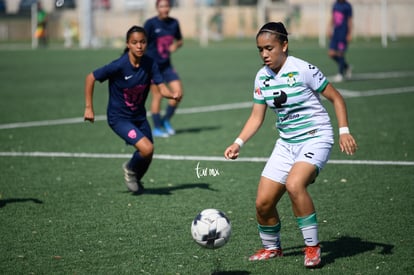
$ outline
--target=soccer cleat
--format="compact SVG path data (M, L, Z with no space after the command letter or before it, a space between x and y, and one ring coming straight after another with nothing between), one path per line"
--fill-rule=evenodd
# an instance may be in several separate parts
M349 64L345 71L345 79L349 79L348 80L352 78L352 66L350 65Z
M134 171L128 168L128 162L124 162L126 163L123 163L122 167L124 171L124 175L125 183L129 191L133 192L135 193L139 191L140 187L141 184L137 182L136 175Z
M249 261L266 260L277 257L279 257L283 256L282 250L280 249L269 250L265 249L262 249L258 251L253 255L249 257Z
M144 187L142 182L140 181L137 182L138 186L138 190L134 192L133 193L137 195L145 193L144 192Z
M154 137L166 138L169 137L168 133L166 132L162 129L158 128L154 128L152 133Z
M321 262L321 251L319 243L317 246L306 246L303 250L305 254L304 261L305 268L306 267L310 267L310 268L319 266Z
M343 82L344 80L344 78L342 74L338 74L334 76L333 76L331 80L331 82L336 83Z
M175 131L168 120L164 120L163 123L163 125L166 131L169 135L175 135L176 132Z

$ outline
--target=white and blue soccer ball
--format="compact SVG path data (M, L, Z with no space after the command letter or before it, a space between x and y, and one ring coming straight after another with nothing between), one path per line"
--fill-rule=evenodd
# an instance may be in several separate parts
M192 237L196 243L205 248L214 249L219 248L223 246L229 241L231 234L231 223L227 216L221 211L217 209L203 209L194 219L191 225L191 229Z

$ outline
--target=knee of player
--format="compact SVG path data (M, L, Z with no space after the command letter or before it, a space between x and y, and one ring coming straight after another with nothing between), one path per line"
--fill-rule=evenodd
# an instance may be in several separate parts
M259 216L266 216L267 213L272 209L272 205L274 205L270 202L268 202L259 198L257 198L256 201L256 211Z
M146 159L152 159L154 151L154 147L153 145L149 145L143 148L139 148L141 149L139 150L142 157Z
M288 180L286 183L286 189L290 197L293 198L304 192L306 192L306 184L303 184L299 182L291 181Z

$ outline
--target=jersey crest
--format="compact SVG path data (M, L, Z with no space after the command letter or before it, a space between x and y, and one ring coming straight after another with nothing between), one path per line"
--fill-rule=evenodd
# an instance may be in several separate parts
M287 83L289 87L293 87L296 83L296 79L295 78L294 73L288 73L287 75L288 79L287 77Z

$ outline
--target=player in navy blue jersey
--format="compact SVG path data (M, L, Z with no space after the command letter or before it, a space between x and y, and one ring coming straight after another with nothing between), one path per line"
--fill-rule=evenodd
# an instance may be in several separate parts
M332 17L330 27L330 42L328 54L338 65L338 74L331 81L337 82L341 82L346 78L350 78L352 73L350 65L346 62L345 55L348 45L352 38L352 7L350 3L345 0L336 0L332 8Z
M144 54L147 47L147 39L144 27L134 26L128 30L126 37L126 47L122 56L108 64L95 70L87 75L85 82L85 104L84 119L94 123L93 94L95 81L103 82L108 80L109 94L109 99L107 107L107 119L109 125L115 133L125 140L126 143L135 147L136 149L131 159L123 164L123 168L125 176L125 182L129 191L136 193L140 193L144 190L140 181L148 169L151 162L154 149L151 129L146 117L145 102L149 92L151 83L156 85L161 95L167 98L173 99L177 101L181 100L181 95L178 91L173 92L168 89L160 72L157 63L151 58Z
M144 27L148 36L148 49L147 54L153 58L157 62L165 81L171 90L176 93L182 94L183 90L182 83L178 74L173 67L170 56L174 52L183 45L183 39L178 20L169 16L170 9L171 9L169 0L156 0L156 6L158 15L149 19L145 22ZM154 126L153 135L157 137L167 137L175 134L175 130L171 125L170 121L177 107L177 101L169 100L164 116L161 118L161 102L162 98L156 86L152 84L151 89L152 97L151 110Z

